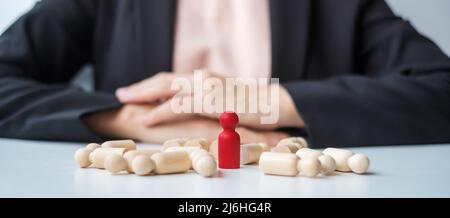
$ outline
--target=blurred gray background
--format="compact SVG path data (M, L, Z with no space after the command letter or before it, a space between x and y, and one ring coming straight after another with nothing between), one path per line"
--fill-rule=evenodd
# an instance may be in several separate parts
M448 56L450 53L450 0L387 0L396 13L412 23L419 31L436 42ZM2 0L0 3L0 34L16 19L32 7L37 0Z

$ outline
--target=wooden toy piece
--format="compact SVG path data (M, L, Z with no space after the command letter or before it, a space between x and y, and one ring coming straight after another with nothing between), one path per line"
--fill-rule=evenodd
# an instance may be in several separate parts
M191 159L192 160L196 158L196 157L202 155L206 155L204 154L208 155L210 154L209 152L203 149L198 149L194 151L189 154Z
M106 148L102 147L95 150L90 154L90 158L92 159L93 166L99 169L103 169L105 168L104 163L107 156L111 154L117 154L121 156L128 150L125 148Z
M260 156L263 152L263 147L258 144L243 144L245 145L241 145L240 156L240 162L242 165L249 164L257 163L259 160Z
M224 112L220 117L220 124L224 130L220 134L218 138L218 152L219 168L226 169L236 169L240 168L240 136L235 130L239 122L239 119L236 113L232 112Z
M133 150L127 151L123 156L127 162L127 171L130 173L134 173L131 166L132 166L132 162L135 157L139 155L145 155L151 158L151 156L157 153L161 152L160 149L152 148L147 148L149 149Z
M209 146L209 151L217 161L218 159L218 140L216 139L217 140L212 141Z
M317 158L323 154L319 151L307 148L302 148L297 151L296 154L300 159L311 158Z
M216 161L212 155L208 154L205 155L199 156L200 157L195 160L195 164L192 164L196 167L193 167L196 172L200 175L204 177L212 177L216 175L217 171L217 165Z
M288 144L278 145L270 150L272 151L270 152L281 153L296 153L296 152L298 149L298 144L294 143L290 144Z
M279 153L269 152L265 152L260 155L259 166L260 170L265 174L273 175L288 176L296 176L299 172L297 167L299 158L295 154L289 153Z
M294 143L292 139L292 137L288 138L286 138L279 141L276 145L276 146L281 145L291 144Z
M201 147L181 147L175 146L177 147L168 147L165 151L165 152L178 151L184 151L188 153L189 154L190 154L194 151L202 149L203 150Z
M93 154L94 156L93 152L94 154L93 150L89 155L89 160L92 164L94 162L93 159Z
M298 149L304 148L308 147L308 143L307 142L304 138L300 137L288 137L290 138L286 138L279 141L276 146L285 145L296 145Z
M285 143L279 143L273 148L280 147L289 147L291 153L295 153L298 150L302 148L301 144L293 142L286 143L288 142L286 141L283 142Z
M127 166L127 163L125 159L120 155L115 153L111 153L113 154L109 154L105 159L104 164L105 169L109 172L113 174L117 173L121 171L126 170Z
M90 155L92 151L90 149L86 148L80 148L75 152L74 159L77 164L82 168L84 168L88 167L92 164L90 160L89 159L89 155Z
M323 151L323 154L330 155L335 161L336 165L336 169L337 171L346 172L350 172L351 170L348 165L348 160L353 154L353 152L349 150L334 148L328 148Z
M155 165L155 172L158 174L185 173L184 172L188 171L191 167L191 161L187 152L183 151L174 151L172 152L163 152L154 154L151 158L154 161Z
M327 155L322 155L318 157L319 162L320 160L321 166L321 173L324 175L329 175L333 173L336 169L336 165L335 161L331 156Z
M186 147L199 147L205 150L209 150L209 148L210 142L203 138L195 138L186 141L183 146Z
M366 155L362 154L355 154L349 158L348 161L348 165L351 170L355 173L359 174L363 174L366 173L369 167L369 159Z
M308 157L304 159L300 159L297 166L300 173L308 177L314 177L318 175L321 169L321 165L319 160L315 157Z
M90 143L85 147L88 149L92 151L94 151L96 149L101 147L102 146L96 143Z
M150 158L153 155L157 153L160 153L161 151L160 149L154 148L148 148L144 149L136 150L138 155L146 155Z
M210 153L203 149L199 149L195 151L194 151L190 154L191 164L192 162L191 166L193 169L196 162L200 157L205 156L213 156Z
M138 157L138 154L137 150L129 150L131 151L126 151L123 156L127 163L127 169L126 169L128 173L134 173L133 169L132 168L132 162L137 155Z
M308 143L306 139L302 137L295 137L295 141L293 141L299 144L304 148L305 148L309 147Z
M265 152L269 152L271 149L269 145L265 143L257 143L262 147L264 153Z
M152 159L148 155L142 154L138 155L132 160L132 162L131 167L133 172L137 175L142 176L149 175L155 168L155 164Z
M206 150L201 149L200 153L199 151L195 151L195 152L191 157L192 169L194 169L195 165L199 159L203 157L204 156L210 156L214 158L210 153L206 152L204 151Z
M136 150L136 143L132 140L115 140L113 141L107 141L103 143L102 143L101 147L106 148L125 148L128 150Z
M162 146L162 150L165 151L167 148L172 147L180 147L184 145L184 143L188 140L185 138L178 138L176 139L171 139L164 142Z

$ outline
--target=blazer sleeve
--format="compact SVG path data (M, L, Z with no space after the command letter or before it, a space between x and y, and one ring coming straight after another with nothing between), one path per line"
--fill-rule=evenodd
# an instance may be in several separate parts
M38 3L27 13L15 22L0 38L0 137L46 140L83 141L99 140L98 136L93 133L84 125L80 119L83 115L120 106L120 104L113 95L104 93L88 93L76 87L70 85L70 80L84 64L92 61L92 47L94 10L96 1L82 0L45 0Z
M283 84L293 98L299 112L305 121L309 140L313 147L336 146L394 145L413 144L450 143L450 59L432 42L420 34L407 22L395 16L384 1L374 0L361 1L359 22L358 26L359 32L358 57L361 67L361 74L354 74L347 76L341 76L319 81L309 81L291 82Z

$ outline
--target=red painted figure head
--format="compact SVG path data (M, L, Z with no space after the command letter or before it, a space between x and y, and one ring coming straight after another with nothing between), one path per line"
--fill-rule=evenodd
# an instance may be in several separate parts
M234 112L229 111L225 111L220 117L220 125L221 125L223 129L235 129L237 126L239 122L239 120L238 115Z

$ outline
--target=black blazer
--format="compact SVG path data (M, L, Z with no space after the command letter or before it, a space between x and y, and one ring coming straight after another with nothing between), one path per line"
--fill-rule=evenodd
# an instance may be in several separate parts
M273 77L278 77L291 94L307 126L308 139L313 146L342 146L433 143L450 142L450 60L435 44L415 31L409 23L395 16L383 0L379 0L270 0ZM13 138L88 141L100 140L79 120L82 115L120 106L113 93L116 88L127 85L151 76L160 71L171 71L172 61L175 0L44 0L13 24L0 38L0 136ZM95 71L95 93L89 93L68 84L70 80L85 63L92 63Z

